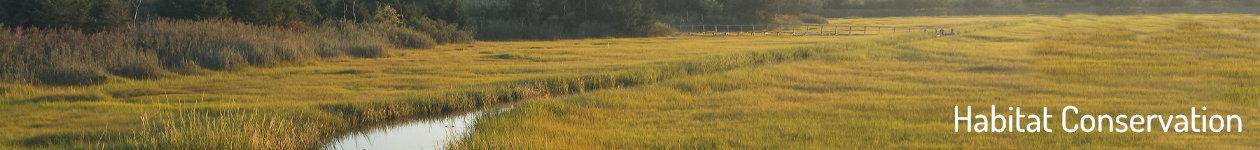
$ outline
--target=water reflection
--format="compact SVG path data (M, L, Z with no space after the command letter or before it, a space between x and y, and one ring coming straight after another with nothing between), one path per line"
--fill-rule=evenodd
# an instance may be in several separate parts
M437 118L426 118L382 128L379 128L368 131L349 134L339 139L324 146L325 150L387 150L410 149L442 149L449 143L456 140L470 131L477 118L486 113L498 113L512 108L510 107L505 108L484 110Z

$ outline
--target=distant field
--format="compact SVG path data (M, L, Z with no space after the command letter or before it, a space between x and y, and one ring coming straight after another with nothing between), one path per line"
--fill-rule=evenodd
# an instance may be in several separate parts
M1155 133L1037 133L954 133L950 121L952 106L1022 106L1026 108L1074 105L1092 113L1146 112L1151 113L1182 113L1186 107L1207 106L1215 113L1244 115L1249 132L1260 127L1260 45L1260 17L1249 15L1177 15L1111 16L1070 15L1066 16L921 17L830 19L832 25L931 27L976 30L972 33L940 37L919 32L868 36L676 36L672 37L505 42L446 45L427 50L399 50L384 58L337 58L306 62L299 65L147 80L122 80L91 86L0 85L0 145L2 149L314 149L350 130L383 126L410 117L441 114L518 101L511 111L480 118L473 133L449 147L459 149L799 149L868 148L933 149L989 148L996 149L1131 148L1223 149L1256 148L1260 135L1255 132L1216 134Z
M1062 17L983 17L832 19L830 23L841 25L918 26L951 26L959 28L982 28L977 32L955 36L920 39L908 34L877 36L816 45L805 49L819 49L820 54L800 61L736 69L718 73L667 80L651 85L524 101L508 112L481 118L472 134L451 147L465 149L1129 149L1254 149L1260 146L1260 134L1256 133L1260 111L1260 17L1249 15L1177 15L1109 16L1069 15ZM1075 106L1090 114L1188 114L1189 107L1207 107L1212 114L1238 114L1244 117L1245 133L1064 133L1060 130L1054 133L955 133L952 128L953 106L970 106L987 115L989 105L1023 107L1026 113L1041 112L1028 108Z

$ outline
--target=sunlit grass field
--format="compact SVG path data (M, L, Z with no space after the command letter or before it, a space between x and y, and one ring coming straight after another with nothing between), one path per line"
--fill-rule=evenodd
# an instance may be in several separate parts
M357 129L385 126L408 117L436 115L519 101L510 111L480 118L473 132L449 147L456 149L831 149L892 148L915 149L972 148L1180 148L1219 149L1254 148L1259 145L1256 132L1232 133L952 133L952 106L1019 106L1025 108L1075 106L1091 113L1181 114L1189 107L1209 107L1213 113L1243 115L1248 130L1257 129L1260 101L1260 17L1249 15L1176 15L1108 16L1070 15L1064 16L916 17L829 20L832 25L858 25L947 28L977 31L953 36L937 36L919 32L865 36L684 36L644 38L501 42L444 45L431 50L399 50L384 58L334 58L276 67L147 80L119 80L92 86L0 85L0 145L2 149L316 149L329 139Z
M886 40L900 40L908 35L889 35L817 45L823 53L800 61L737 69L725 72L674 79L651 85L558 97L526 100L507 112L481 118L472 134L450 147L460 149L1082 149L1256 149L1260 144L1260 134L1255 133L1260 106L1260 17L1249 15L1179 15L1111 16L1069 15L1062 17L992 17L1009 25L972 33L862 48L850 48L855 45ZM1051 126L1055 133L955 133L953 127L953 106L977 106L975 113L988 114L988 105L1022 107L1025 113L1041 113L1040 107L1050 107L1052 112L1069 105L1080 107L1083 114L1188 114L1189 107L1207 107L1210 114L1237 114L1243 116L1245 133L1064 133L1057 118ZM875 19L833 19L832 24L844 24L848 20L863 24L906 19L912 24L950 19L917 18ZM967 17L966 20L984 20L988 17Z
M232 122L228 126L288 129L293 126L338 126L302 129L301 133L275 133L257 141L280 140L285 137L307 140L293 145L271 146L250 145L247 139L198 140L205 136L180 135L193 142L207 142L200 144L176 144L172 147L204 147L211 144L232 143L245 145L207 147L284 149L317 147L325 138L338 134L325 128L347 128L346 118L329 105L353 105L406 100L420 93L448 93L451 89L504 82L509 85L514 80L612 72L659 62L687 60L730 53L751 52L837 42L848 38L810 36L788 37L724 37L683 36L678 37L505 42L481 42L474 44L453 44L427 50L398 50L391 57L370 59L350 57L308 62L301 65L271 68L255 68L234 72L214 72L207 75L178 77L150 80L125 80L91 86L53 86L1 85L0 130L5 131L0 136L0 148L125 148L137 141L151 142L149 135L140 136L145 132L170 133L168 129L150 129L159 126L186 126L179 132L211 132L198 134L241 134L246 137L260 131L229 131L217 128L201 129L192 126L210 126L217 122ZM300 124L274 126L264 124L263 115L274 121ZM409 115L437 115L451 109ZM316 133L325 135L303 135Z

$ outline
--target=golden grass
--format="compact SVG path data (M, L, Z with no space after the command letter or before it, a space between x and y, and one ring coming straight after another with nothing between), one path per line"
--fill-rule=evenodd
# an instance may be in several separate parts
M1103 16L1071 15L1063 17L994 17L998 20L1017 19L1012 25L963 35L860 49L825 44L821 48L829 52L804 61L732 70L727 72L669 80L653 85L526 101L506 112L480 118L474 131L450 148L463 149L1255 149L1260 137L1256 132L1226 133L1063 133L1055 120L1055 133L954 133L951 122L953 106L985 107L989 105L1022 107L1026 113L1039 112L1038 107L1060 108L1072 104L1091 114L1183 114L1190 107L1207 107L1212 114L1238 114L1249 120L1260 119L1260 58L1260 36L1255 27L1258 17L1250 15L1203 15ZM1260 123L1244 120L1245 130L1252 130ZM932 21L932 18L906 18Z
M233 143L234 140L208 140L203 143L183 143L173 140L193 138L187 135L205 135L209 132L247 135L253 129L208 127L229 120L233 126L259 126L258 122L238 116L278 116L280 121L295 125L316 123L326 130L302 130L309 134L266 135L278 141L296 139L318 139L339 134L326 128L346 128L345 118L355 118L363 116L345 116L331 106L349 106L362 110L356 106L398 102L407 97L441 92L463 87L524 79L610 73L629 68L657 66L659 62L692 60L700 56L720 56L726 53L753 52L842 41L846 38L826 37L716 37L684 36L653 38L566 40L539 42L481 42L473 44L447 45L428 50L397 50L393 57L372 59L340 58L310 62L295 66L261 69L254 68L235 72L211 72L205 75L143 80L122 80L99 85L66 87L59 86L4 85L0 94L0 115L8 116L0 126L5 132L0 139L7 148L72 148L90 145L109 148L125 148L139 146L151 148L238 148L251 146L265 148L286 148L254 145L237 146L216 144ZM67 138L74 135L94 135L107 132L126 132L130 138L95 139ZM491 56L506 54L548 61L496 58ZM255 110L225 117L217 114L241 109ZM196 120L180 120L192 116L211 116ZM188 132L183 136L168 135L170 131ZM173 139L154 145L151 139ZM309 142L298 147L312 147ZM149 116L148 123L143 123L145 116ZM142 137L149 140L133 140Z
M1179 113L1189 106L1208 106L1215 112L1236 113L1254 121L1260 83L1250 79L1258 76L1256 33L1260 28L1255 16L1235 15L1094 16L1074 15L1062 17L1034 16L929 18L925 17L852 19L832 20L832 24L893 22L890 26L942 27L979 30L969 34L936 38L923 33L870 36L692 36L645 38L502 42L447 45L428 50L401 50L392 52L393 57L372 59L340 58L308 62L290 66L148 80L120 80L100 85L67 87L0 84L0 117L0 149L314 149L327 139L355 129L374 127L408 117L439 114L529 98L508 112L481 118L475 131L452 148L491 149L785 149L878 148L1102 148L1153 147L1230 149L1254 145L1256 134L1122 134L981 134L948 132L947 105L1015 105L1029 107L1075 105L1087 111L1112 114L1123 112Z

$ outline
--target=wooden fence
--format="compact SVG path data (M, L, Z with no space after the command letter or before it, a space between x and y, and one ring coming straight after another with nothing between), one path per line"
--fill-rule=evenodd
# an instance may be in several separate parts
M891 27L877 26L846 26L824 25L793 25L771 24L758 24L756 25L670 25L677 30L676 34L703 35L755 35L759 34L764 35L831 35L835 36L866 35L890 34L901 33L933 33L939 35L952 35L955 33L954 29L938 28Z

